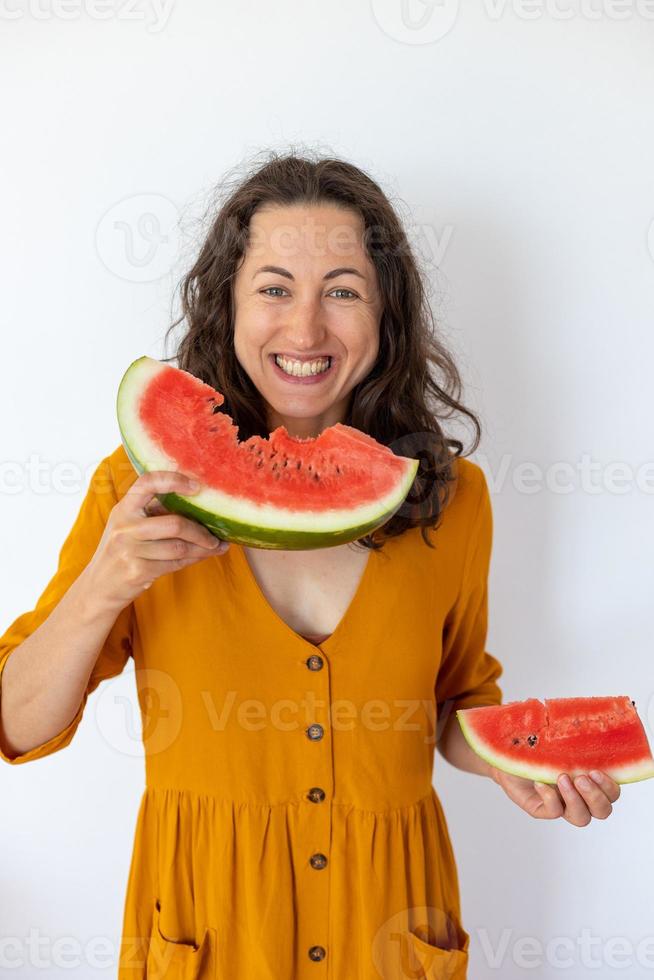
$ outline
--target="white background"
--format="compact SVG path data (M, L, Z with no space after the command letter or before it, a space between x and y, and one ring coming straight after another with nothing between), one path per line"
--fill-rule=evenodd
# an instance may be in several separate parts
M654 735L651 626L653 585L652 337L654 179L654 4L619 1L439 4L397 0L215 4L200 0L168 4L1 0L2 168L2 387L0 628L32 606L55 568L58 550L78 510L91 468L120 442L113 408L117 384L130 361L144 353L160 357L175 283L197 248L198 220L219 177L266 148L313 147L350 160L371 173L397 205L429 267L436 311L466 380L465 398L481 412L486 432L476 458L490 480L495 522L488 648L504 663L504 699L624 693L635 699L651 739ZM582 828L531 819L490 782L453 769L437 754L434 778L445 807L460 868L464 923L472 936L470 978L649 977L654 971L652 808L654 781L625 786L610 818ZM69 937L83 946L98 936L117 948L135 819L145 774L137 740L125 743L125 706L96 713L104 685L92 695L72 745L46 759L0 771L0 937L15 937L5 957L24 963L6 974L18 978L115 976L115 957L103 955L104 971L71 948L57 960L56 938ZM58 482L56 464L71 462L84 478ZM129 667L113 688L137 702ZM42 939L43 969L27 944L31 929ZM580 469L584 458L594 466L594 492ZM540 477L523 481L523 464L536 463ZM30 472L36 460L45 466L39 482Z

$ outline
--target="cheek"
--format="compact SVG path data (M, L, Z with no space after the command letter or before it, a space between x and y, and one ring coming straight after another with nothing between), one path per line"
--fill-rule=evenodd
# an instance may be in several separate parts
M342 329L333 331L339 333L341 342L354 361L375 361L379 346L379 331L376 323L372 323L367 317L357 318L356 322L350 322L346 325L342 324Z
M238 318L234 325L234 335L233 342L235 354L242 366L243 363L243 332L239 325Z
M237 355L241 352L244 356L251 355L267 344L274 330L274 324L266 313L254 305L249 307L243 305L235 319L234 332L234 344Z

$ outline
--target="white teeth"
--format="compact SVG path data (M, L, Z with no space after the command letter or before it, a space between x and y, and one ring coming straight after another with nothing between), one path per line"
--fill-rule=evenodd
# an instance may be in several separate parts
M286 373L293 376L303 377L322 373L327 370L331 362L330 358L324 358L309 362L302 362L286 359L276 354L275 359L278 366Z

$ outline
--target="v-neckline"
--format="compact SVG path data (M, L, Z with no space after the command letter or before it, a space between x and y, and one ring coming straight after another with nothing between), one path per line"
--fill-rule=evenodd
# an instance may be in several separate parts
M245 575L260 603L267 611L269 616L297 641L313 649L324 648L334 643L348 626L356 611L356 607L362 602L364 593L368 588L373 566L373 561L376 556L373 549L368 549L369 553L361 576L354 594L343 615L333 631L321 643L314 643L290 627L269 602L259 583L249 562L243 545L232 543L232 549L235 549L244 568Z

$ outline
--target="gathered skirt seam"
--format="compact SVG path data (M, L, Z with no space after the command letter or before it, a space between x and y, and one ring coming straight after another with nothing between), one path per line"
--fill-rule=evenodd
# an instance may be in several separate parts
M145 786L144 793L170 793L181 797L188 796L207 800L213 803L228 804L237 807L261 808L267 810L275 808L286 808L290 806L298 806L304 801L298 800L290 800L271 803L220 797L186 788L159 786ZM394 807L378 808L365 808L350 802L330 801L330 806L354 810L360 813L377 814L386 814L413 809L418 806L429 801L433 798L434 790L433 785L429 792L421 797L409 803Z

